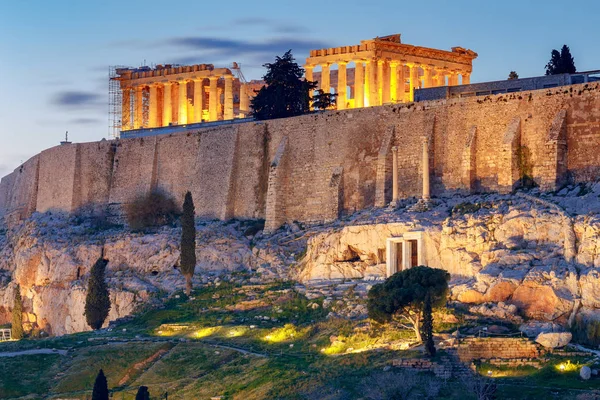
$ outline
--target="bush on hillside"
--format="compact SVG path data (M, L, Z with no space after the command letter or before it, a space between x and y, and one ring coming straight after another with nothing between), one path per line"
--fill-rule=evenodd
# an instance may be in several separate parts
M24 333L22 319L22 299L20 291L20 285L17 284L15 291L14 303L13 305L12 316L11 335L13 339L21 339L24 337Z
M159 190L154 190L146 194L138 196L125 207L128 223L131 229L136 231L156 227L167 225L172 225L180 215L180 211L174 199L163 191Z

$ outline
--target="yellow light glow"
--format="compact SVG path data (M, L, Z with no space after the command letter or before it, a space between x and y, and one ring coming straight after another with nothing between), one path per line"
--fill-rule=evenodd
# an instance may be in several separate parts
M344 353L346 349L346 344L341 342L335 342L328 347L321 349L321 352L327 355L333 355L337 354Z
M283 327L274 329L265 336L263 338L264 341L271 343L278 343L296 339L302 336L304 334L301 332L299 332L293 324L287 324Z
M219 331L220 327L206 327L198 330L193 333L192 336L194 338L202 338L210 336L214 334L218 331Z
M241 327L237 327L230 329L227 333L227 337L238 337L242 336L246 333L247 329L246 327L240 326Z

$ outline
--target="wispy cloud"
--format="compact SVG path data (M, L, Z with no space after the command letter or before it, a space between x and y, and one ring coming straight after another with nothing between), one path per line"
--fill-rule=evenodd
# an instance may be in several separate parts
M51 103L56 106L74 109L96 107L104 104L105 97L95 92L91 92L73 90L69 91L64 91L58 92L51 98Z
M272 38L257 42L253 42L244 40L228 39L213 37L188 36L170 39L167 41L171 45L185 49L204 53L204 59L206 59L205 53L209 53L212 57L231 60L241 58L245 58L255 62L262 62L266 59L268 60L291 49L294 54L306 54L312 49L324 48L330 46L325 42L320 40L289 38ZM181 60L189 61L197 58L188 56Z

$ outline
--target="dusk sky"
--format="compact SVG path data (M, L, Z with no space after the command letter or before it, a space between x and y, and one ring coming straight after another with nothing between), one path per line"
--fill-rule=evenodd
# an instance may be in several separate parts
M403 43L448 50L454 46L469 48L480 54L473 64L472 82L505 79L512 69L522 77L542 75L552 49L569 44L578 70L600 69L600 1L594 0L571 2L547 0L494 1L474 0L434 1L378 1L332 0L305 2L277 1L198 1L34 0L20 1L0 0L0 176L4 176L30 157L44 149L58 144L67 129L71 140L78 142L96 141L108 136L108 65L138 66L166 63L209 63L225 67L235 61L241 63L246 79L259 79L263 73L262 64L290 49L302 65L310 49L358 44L362 40L401 32Z

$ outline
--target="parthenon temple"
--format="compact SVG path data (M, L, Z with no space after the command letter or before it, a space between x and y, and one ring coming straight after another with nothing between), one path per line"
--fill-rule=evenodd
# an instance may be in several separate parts
M117 68L115 79L119 81L122 95L121 130L148 128L231 119L244 116L249 112L250 96L252 86L242 82L227 68L216 68L211 64L198 64L189 66L158 65L154 68L147 67L135 68Z
M459 75L461 79L460 84L469 84L472 70L472 61L477 57L477 53L460 47L453 47L451 51L447 51L410 45L401 43L400 34L397 34L363 41L358 45L348 46L310 51L305 67L307 81L318 81L318 88L326 93L337 92L337 109L356 108L380 105L388 103L407 102L414 100L414 89L438 86L450 86L459 85ZM331 68L337 64L337 70Z

